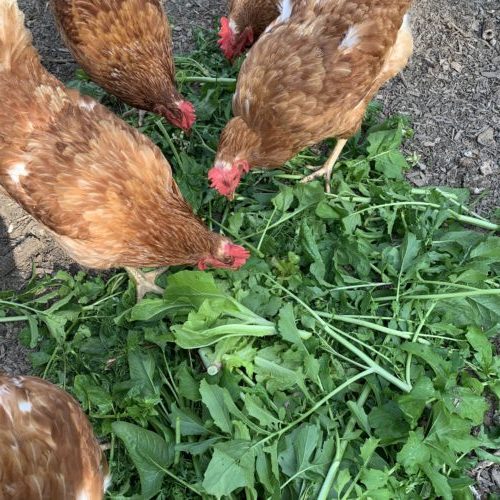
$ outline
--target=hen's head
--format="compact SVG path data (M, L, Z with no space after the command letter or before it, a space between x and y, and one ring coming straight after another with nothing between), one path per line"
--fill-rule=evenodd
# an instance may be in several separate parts
M198 263L198 268L201 270L205 270L208 268L238 269L245 264L250 254L247 250L240 246L233 244L230 240L223 238L215 254L201 259Z
M196 113L193 104L188 101L183 100L179 100L168 106L160 104L154 107L154 111L158 114L165 117L170 123L186 132L191 129L196 120Z
M239 32L234 22L226 17L222 17L220 21L221 23L221 27L219 33L219 39L218 43L222 51L228 60L232 60L243 52L245 48L251 46L254 41L254 33L251 26L247 26L243 31Z
M211 183L211 187L215 189L223 196L232 199L242 177L249 172L250 168L249 161L237 159L232 164L221 161L216 162L215 166L209 171L208 176Z

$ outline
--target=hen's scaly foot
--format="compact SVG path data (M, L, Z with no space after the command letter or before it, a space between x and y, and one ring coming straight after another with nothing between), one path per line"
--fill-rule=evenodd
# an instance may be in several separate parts
M126 118L136 113L137 111L138 117L138 127L142 127L144 122L145 115L147 114L147 111L139 109L133 108L127 111L121 115L123 117L121 118Z
M142 127L144 123L144 119L146 115L147 112L144 110L138 110L138 126L141 127Z
M164 290L155 283L156 279L163 273L165 272L167 268L160 268L146 273L134 268L125 268L130 277L134 282L136 286L137 296L137 302L140 302L144 296L148 293L163 294Z
M334 149L324 166L318 169L311 174L305 177L300 181L303 183L307 183L319 177L325 177L326 185L326 192L330 193L331 187L331 176L333 168L347 142L347 139L339 139L336 144Z

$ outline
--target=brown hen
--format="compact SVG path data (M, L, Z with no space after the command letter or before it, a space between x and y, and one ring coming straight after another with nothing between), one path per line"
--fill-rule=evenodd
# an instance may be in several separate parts
M63 39L77 61L93 80L106 90L131 106L162 115L174 125L185 130L190 129L195 120L195 112L192 104L184 100L175 87L175 69L173 57L171 32L167 17L159 0L50 0Z
M229 16L221 18L221 27L219 33L219 45L225 56L230 60L240 55L246 48L251 46L261 35L272 21L276 19L280 12L280 8L281 0L229 0Z
M338 138L337 145L325 167L308 178L326 175L328 190L331 170L345 143L359 128L368 104L382 85L400 71L407 63L412 51L412 36L405 16L412 0L284 0L279 18L273 22L249 53L241 69L233 102L234 117L228 124L222 134L215 163L208 175L213 185L221 194L231 197L244 174L254 167L272 168L281 166L303 149L330 137Z
M76 401L64 391L45 381L34 377L10 377L0 374L0 498L6 500L50 500L76 499L101 500L109 480L107 463L87 418Z
M237 268L245 262L248 253L221 235L213 233L196 217L182 196L173 178L170 166L158 148L147 138L118 118L94 100L67 89L41 66L38 55L31 44L31 37L23 24L23 17L14 0L0 0L0 91L3 101L0 111L0 186L30 214L45 226L74 259L84 266L102 269L121 267L157 267L182 264L229 268ZM160 291L137 271L133 271L140 296L148 290Z

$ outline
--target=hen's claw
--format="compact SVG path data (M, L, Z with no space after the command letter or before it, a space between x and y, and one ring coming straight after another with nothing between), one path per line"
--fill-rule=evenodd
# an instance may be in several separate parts
M156 279L163 273L165 272L166 268L161 268L145 273L138 269L132 268L125 268L130 277L134 282L136 286L137 296L137 302L140 302L144 296L148 293L163 294L164 290L155 283Z
M301 181L302 183L306 183L311 181L319 177L325 177L326 183L326 191L329 193L331 189L331 177L333 168L347 142L347 139L339 139L333 151L324 166L318 169L311 174L305 177Z

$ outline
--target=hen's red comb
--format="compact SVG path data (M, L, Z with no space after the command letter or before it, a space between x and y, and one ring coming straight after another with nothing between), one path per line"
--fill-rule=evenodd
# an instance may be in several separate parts
M231 198L235 191L240 181L241 176L237 168L233 166L230 170L226 170L219 167L213 167L208 173L208 177L211 183L211 187L219 192L223 196Z
M227 243L224 248L225 254L233 258L233 263L231 267L237 269L244 265L248 259L250 255L249 251L241 246L230 243Z
M180 101L179 107L182 113L183 117L180 126L184 131L190 130L195 122L196 120L196 112L194 107L192 103L188 101Z
M234 47L233 49L234 41L234 34L230 26L228 17L221 17L220 22L221 26L218 35L219 37L218 44L226 57L229 59L232 59L234 52Z

